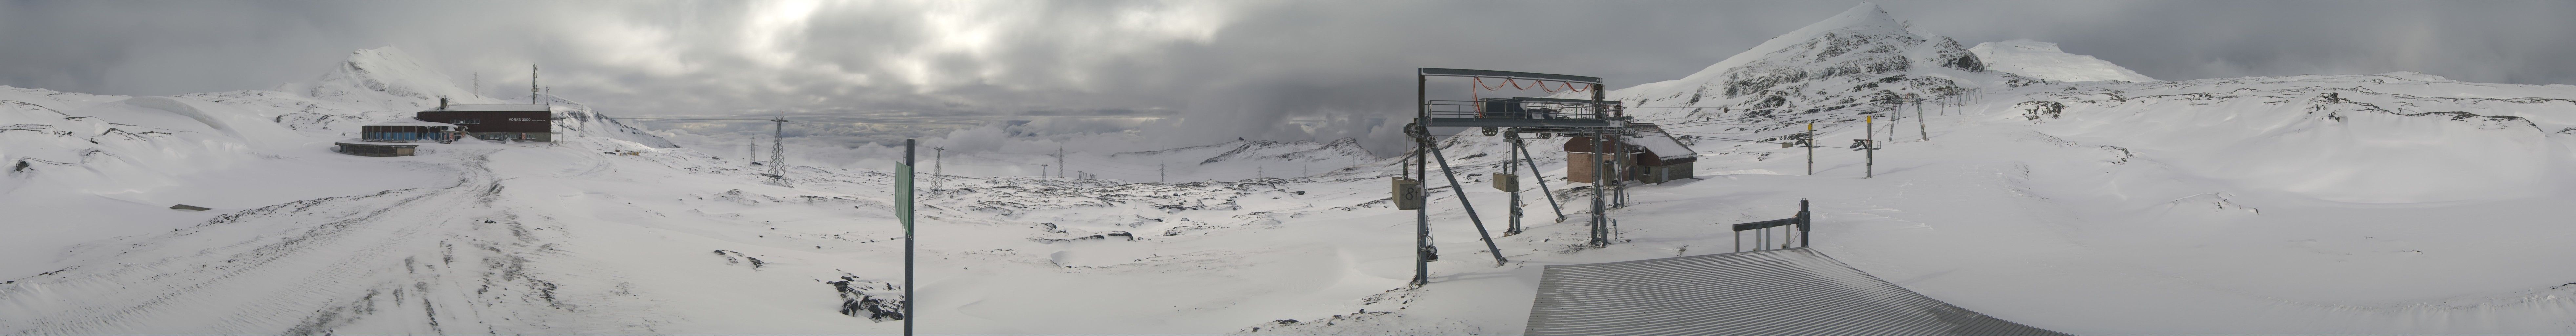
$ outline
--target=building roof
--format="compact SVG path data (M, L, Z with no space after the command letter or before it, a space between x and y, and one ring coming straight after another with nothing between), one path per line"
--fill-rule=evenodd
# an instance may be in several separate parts
M1647 124L1641 124L1636 126L1642 138L1630 138L1625 141L1643 147L1661 159L1668 160L1695 157L1697 153L1679 142L1676 137L1663 131L1658 126Z
M438 126L457 127L458 125L443 123L423 121L408 119L397 119L387 121L367 124L364 126Z
M442 108L434 108L427 111L551 111L548 105L530 104L462 104L458 105L449 105Z
M2064 335L1969 311L1916 293L1865 273L1811 248L1786 249L1592 264L1546 266L1525 332L1531 335Z

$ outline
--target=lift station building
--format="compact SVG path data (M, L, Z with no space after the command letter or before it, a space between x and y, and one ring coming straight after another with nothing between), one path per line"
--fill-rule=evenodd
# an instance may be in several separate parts
M1613 136L1606 140L1615 150L1608 154L1618 161L1621 172L1612 175L1608 180L1613 182L1634 181L1645 183L1659 183L1693 177L1695 161L1698 155L1672 135L1652 124L1628 124L1631 135ZM1578 134L1570 137L1563 146L1567 156L1567 179L1571 182L1586 182L1594 180L1596 172L1593 164L1577 164L1592 162L1602 153L1595 153L1594 136Z
M437 108L418 112L414 120L450 124L461 127L463 133L474 138L493 141L553 141L553 114L549 105L529 104L480 104L448 105L443 103Z
M365 125L361 127L360 138L335 143L335 151L346 154L365 156L414 156L418 142L449 143L461 137L460 127L451 124L410 120L397 120L388 122Z

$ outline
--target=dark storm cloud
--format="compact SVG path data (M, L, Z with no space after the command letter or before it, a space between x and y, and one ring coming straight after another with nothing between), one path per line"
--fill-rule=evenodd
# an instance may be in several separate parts
M282 82L307 81L355 49L396 45L463 82L479 70L487 93L507 97L525 86L525 64L542 63L555 93L624 116L784 116L882 137L935 136L944 130L1006 120L1054 120L1022 125L1062 132L1118 132L1123 127L1170 144L1234 139L1319 140L1358 136L1383 149L1397 137L1382 121L1404 119L1414 67L1483 68L1602 76L1614 87L1679 78L1769 38L1850 8L1855 2L1627 2L1623 1L1333 2L96 2L0 1L0 85L110 94L147 95L268 88ZM1882 5L1899 19L1967 43L2023 38L2059 43L2069 52L2095 56L2161 79L2420 71L2462 80L2535 84L2576 82L2576 43L2565 42L2576 2L2007 2L1891 2ZM692 132L758 132L759 125L699 126Z

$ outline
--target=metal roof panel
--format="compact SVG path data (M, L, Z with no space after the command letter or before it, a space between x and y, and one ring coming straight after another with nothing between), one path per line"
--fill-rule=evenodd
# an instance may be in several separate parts
M1776 335L2065 335L1987 316L1934 300L1862 272L1811 248L1786 249L1592 264L1546 266L1525 333L1531 335Z

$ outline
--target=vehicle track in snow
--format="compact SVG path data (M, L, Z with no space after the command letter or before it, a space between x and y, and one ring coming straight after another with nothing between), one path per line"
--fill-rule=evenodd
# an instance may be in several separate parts
M505 210L493 206L504 187L486 164L492 151L471 152L445 166L458 172L456 184L447 188L390 190L374 194L312 199L224 215L193 228L117 241L121 246L82 253L86 266L0 285L0 334L212 333L237 334L323 334L356 322L382 332L461 332L459 324L481 322L480 314L491 309L493 284L526 278L533 285L543 283L518 272L527 259L490 242L528 240ZM486 254L481 258L458 258L456 245L466 245L465 254Z

